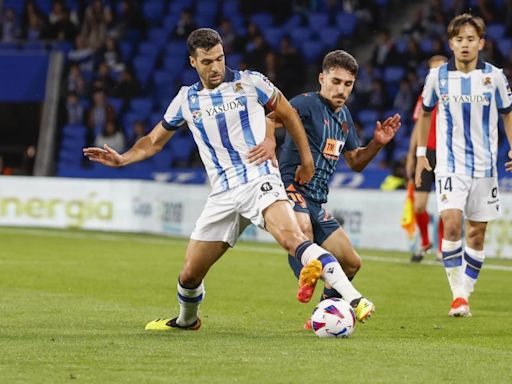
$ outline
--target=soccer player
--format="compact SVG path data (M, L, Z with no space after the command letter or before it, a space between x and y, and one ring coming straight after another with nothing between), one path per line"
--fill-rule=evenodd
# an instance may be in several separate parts
M432 170L426 155L426 144L432 109L438 104L436 136L437 141L435 170L437 204L444 226L442 245L443 261L453 298L448 315L454 317L467 317L471 315L468 299L473 291L485 258L484 244L487 222L496 219L500 213L496 160L497 156L498 124L498 113L502 114L508 142L512 145L512 95L503 71L479 58L479 52L484 46L485 25L483 20L470 14L461 14L452 19L448 26L449 45L454 55L449 62L431 70L426 79L423 91L423 110L418 122L419 129L415 181L417 186L421 186L421 176L424 169ZM465 246L462 245L462 231L463 213L465 217ZM512 170L512 161L505 164L507 172Z
M336 166L341 155L352 170L361 172L385 144L391 140L401 125L399 115L387 118L383 123L377 122L373 138L366 147L361 147L350 113L345 104L352 91L358 70L358 63L348 52L337 50L329 53L324 57L322 71L319 75L320 91L306 93L295 97L290 100L291 105L298 113L304 125L315 165L315 172L313 178L305 184L298 183L294 176L294 170L300 163L300 152L288 133L281 149L279 163L282 178L289 197L294 203L295 215L304 234L336 257L347 275L351 280L361 267L361 259L353 247L346 233L336 219L329 214L321 205L327 202L328 192L328 181L336 170ZM267 137L273 137L273 129L287 125L271 112ZM289 255L290 265L298 278L302 267L295 257ZM326 285L322 298L339 297L339 293ZM261 145L252 150L256 153ZM305 327L310 327L306 322Z
M428 201L428 197L434 183L434 171L423 170L421 177L421 183L420 187L416 187L414 194L414 212L416 221L420 234L421 244L411 257L411 262L421 262L425 255L431 248L432 244L429 238L429 234L428 227L430 219L429 215L426 209ZM414 168L415 170L418 125L416 123L411 134L409 149L406 162L407 177L410 181L414 179ZM426 155L432 168L435 168L436 128L436 120L437 106L432 111L432 116L429 130ZM431 57L428 63L430 69L436 68L447 61L446 57L439 55ZM417 122L422 109L422 98L420 94L418 98L414 111L413 120ZM441 251L442 233L442 220L439 220L438 229L439 243L438 241L439 252ZM437 260L442 260L440 252L436 257Z
M191 33L187 40L190 64L197 70L200 81L190 86L183 86L171 102L163 118L150 133L137 141L133 147L121 155L107 146L103 148L84 148L84 154L93 161L115 167L124 166L147 158L157 153L172 136L178 127L187 124L197 144L212 187L212 191L192 233L186 252L184 265L179 275L177 288L180 308L179 316L172 319L158 319L147 324L147 330L199 329L201 322L198 316L198 309L205 293L203 280L209 269L235 242L246 226L252 222L272 234L280 245L303 264L297 297L302 302L309 302L318 279L323 279L350 301L359 320L363 321L373 313L375 307L353 287L338 262L331 254L312 242L301 232L280 178L279 171L268 160L259 165L249 163L247 157L249 149L265 139L265 106L274 112L287 126L299 149L301 164L297 168L294 176L300 184L310 180L314 172L314 165L300 119L277 88L260 73L247 71L233 71L226 67L222 41L218 33L210 28L200 28Z

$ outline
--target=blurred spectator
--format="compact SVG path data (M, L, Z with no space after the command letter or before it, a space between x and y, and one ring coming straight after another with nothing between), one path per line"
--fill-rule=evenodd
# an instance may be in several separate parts
M372 64L377 67L383 67L398 64L399 61L394 40L388 30L381 30L378 35L376 44L373 51L372 60Z
M390 191L400 189L406 189L405 166L405 159L401 159L399 160L393 161L391 168L391 174L387 176L379 188L384 191Z
M110 32L111 36L120 40L123 39L128 31L139 31L144 34L147 26L138 3L131 0L122 0L118 7L118 13L113 27Z
M66 98L66 124L83 124L84 120L84 107L78 96L76 92L70 91Z
M87 111L86 118L87 129L86 138L86 143L91 144L93 143L96 132L103 130L108 120L109 121L114 121L116 117L114 108L109 104L107 102L105 92L101 89L96 89L93 94L92 99L92 107Z
M132 72L126 67L121 73L118 81L115 85L112 91L112 96L122 99L126 108L131 98L139 96L141 91L140 85L138 83Z
M34 166L35 162L36 154L36 149L34 145L29 145L23 152L21 168L20 173L22 175L26 175L30 176L33 175Z
M78 27L71 19L69 10L63 8L61 12L55 22L50 24L49 28L48 37L54 39L62 41L66 41L73 42L78 34Z
M75 63L79 65L80 70L83 72L91 72L94 67L94 62L93 58L94 52L92 48L88 46L87 42L82 35L78 34L75 39L74 47L68 54L68 59L71 63Z
M121 72L125 66L123 62L122 56L116 40L112 37L107 37L104 44L101 49L98 55L100 61L104 61L109 67L111 71L116 72Z
M102 89L108 96L112 95L113 90L115 85L115 82L111 75L110 67L105 61L101 61L98 65L94 78L93 83L93 89Z
M367 108L377 109L381 112L389 107L389 102L387 96L387 92L385 91L383 82L379 79L373 79L371 91L368 96L367 103Z
M488 39L485 43L483 50L481 51L479 55L482 59L491 63L492 64L501 68L505 65L505 60L504 56L498 48L494 40Z
M420 49L419 45L415 39L409 37L407 44L406 50L402 54L402 65L405 65L407 68L412 69L416 68L424 62L425 56L423 52Z
M418 8L414 16L413 20L406 23L402 30L403 33L410 36L416 41L420 41L422 37L426 32L426 28L425 21L422 8Z
M400 81L399 89L394 99L393 104L394 109L398 110L399 114L402 116L409 116L413 107L415 100L415 94L413 94L411 87L408 80L405 78Z
M43 35L44 31L43 30L44 27L43 20L37 13L30 13L28 16L28 24L24 26L22 36L22 38L28 41L32 41L32 42L41 40L44 36Z
M75 92L79 97L83 97L87 96L88 89L87 84L81 72L79 65L75 63L70 66L69 71L66 82L66 91Z
M5 43L9 43L14 42L20 37L20 30L17 19L15 11L11 8L7 8L4 12L1 22L2 26L2 32L1 41Z
M284 94L290 98L302 92L303 91L303 87L306 81L306 67L302 57L291 43L290 39L286 36L281 39L278 54L279 55L280 67L284 69L279 73L279 83Z
M220 24L219 31L218 31L221 37L223 42L223 46L225 54L228 54L233 52L235 48L235 42L236 36L233 30L232 22L228 19L223 19Z
M262 35L256 35L253 41L249 43L248 48L248 52L245 56L250 69L255 71L264 72L265 64L265 58L270 49Z
M94 145L98 147L102 147L106 144L113 149L120 153L124 151L125 147L125 138L123 134L117 127L113 120L108 120L105 125L103 131L97 135Z
M131 148L137 141L146 135L146 128L145 123L141 120L136 120L133 125L131 134L130 135L127 142L127 148Z
M93 0L92 4L87 7L86 9L81 33L88 45L90 47L95 51L102 46L106 38L108 29L112 22L112 14L109 7L103 4L102 0Z
M282 88L279 86L280 80L280 70L277 55L272 51L268 51L264 58L264 65L262 73L264 73L267 78L279 88Z
M178 21L174 34L175 37L180 38L186 39L191 32L197 28L196 22L194 20L192 11L190 9L186 9L181 12L180 18Z

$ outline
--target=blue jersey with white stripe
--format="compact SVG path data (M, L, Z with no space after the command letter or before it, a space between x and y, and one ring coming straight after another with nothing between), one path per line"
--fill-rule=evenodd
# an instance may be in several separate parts
M509 113L512 108L512 95L506 78L501 69L479 59L476 69L467 73L457 71L453 57L449 62L431 70L425 82L423 93L423 108L428 111L432 110L439 100L436 124L436 135L437 143L435 172L439 174L461 174L473 177L496 177L496 162L498 143L498 113Z
M258 72L244 71L233 71L226 67L225 81L214 89L205 89L200 82L193 85L182 87L167 109L162 123L165 129L173 130L186 123L191 131L206 169L212 188L212 194L230 189L266 174L274 173L279 175L279 171L268 161L259 166L248 163L247 158L249 150L264 139L266 130L264 105L272 98L277 89L267 78Z
M295 97L289 101L299 114L306 131L315 166L315 172L311 181L302 186L295 186L310 200L320 203L327 202L328 190L328 181L335 171L340 156L343 152L353 150L359 147L360 143L348 108L344 106L336 113L319 93L306 93ZM300 157L295 144L287 133L282 147L279 159L280 170L285 187L293 183L297 166L300 165Z

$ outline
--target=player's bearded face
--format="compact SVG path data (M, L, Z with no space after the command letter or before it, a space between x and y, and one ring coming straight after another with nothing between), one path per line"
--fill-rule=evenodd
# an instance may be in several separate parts
M219 44L208 50L200 48L196 49L196 56L190 56L190 63L197 71L202 83L205 88L211 89L215 88L224 81L225 73L225 59L222 45Z
M320 92L321 96L331 104L333 108L338 109L344 105L352 91L355 80L355 76L347 70L342 68L336 67L320 73L319 80L321 87Z
M478 36L477 32L473 26L469 24L465 24L460 29L458 34L450 39L449 42L450 47L454 54L456 60L463 63L469 63L477 60L479 51L484 47L484 39L482 39Z

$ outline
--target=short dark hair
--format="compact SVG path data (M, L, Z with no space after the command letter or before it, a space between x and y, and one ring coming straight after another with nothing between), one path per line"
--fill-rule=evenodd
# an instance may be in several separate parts
M222 40L218 32L210 28L200 28L193 31L188 37L187 42L187 46L190 57L196 55L196 49L200 48L208 51L215 46L219 44L222 44Z
M359 67L357 62L354 57L345 51L341 50L336 50L328 53L324 58L322 66L322 71L327 72L332 69L337 68L341 68L346 70L355 76L357 76L358 71Z
M453 18L450 22L447 29L448 35L448 39L451 39L459 34L460 29L466 24L469 24L474 27L479 37L479 38L483 38L486 32L486 28L484 20L478 16L474 16L468 13L464 13Z

